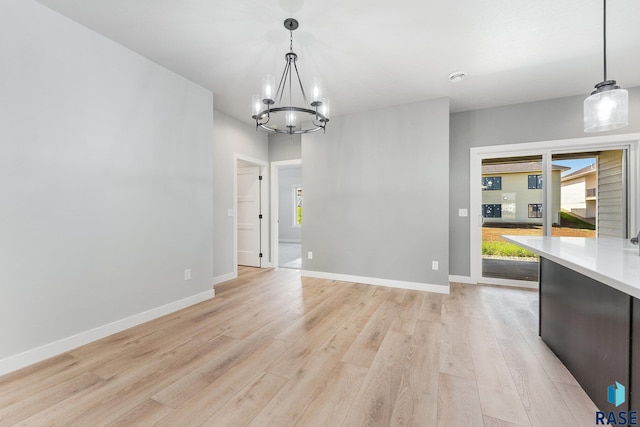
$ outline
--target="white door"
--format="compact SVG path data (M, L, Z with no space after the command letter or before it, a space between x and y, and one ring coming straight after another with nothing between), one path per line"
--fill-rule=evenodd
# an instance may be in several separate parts
M261 267L260 214L260 170L258 166L237 168L237 225L238 247L238 264L244 266Z

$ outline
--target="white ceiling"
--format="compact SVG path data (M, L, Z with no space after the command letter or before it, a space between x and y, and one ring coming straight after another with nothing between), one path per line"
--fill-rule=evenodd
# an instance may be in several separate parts
M45 5L213 91L216 108L250 124L251 95L259 93L262 74L281 75L289 47L289 33L282 27L284 19L291 16L300 21L300 28L294 32L294 46L303 83L309 85L315 76L321 76L334 116L441 97L450 97L453 112L575 95L587 95L596 83L603 80L602 59L602 0L395 0L320 0L37 0ZM622 87L640 86L640 0L609 0L608 5L608 78L617 80ZM467 72L468 78L459 84L449 83L448 74L460 70Z

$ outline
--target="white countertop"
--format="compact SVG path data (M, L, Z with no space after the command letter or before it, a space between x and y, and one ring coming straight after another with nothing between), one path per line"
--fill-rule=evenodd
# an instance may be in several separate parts
M504 239L537 253L541 256L598 281L606 284L636 298L640 298L640 258L638 246L631 244L627 239L599 238L565 237L533 236L523 236L503 235Z

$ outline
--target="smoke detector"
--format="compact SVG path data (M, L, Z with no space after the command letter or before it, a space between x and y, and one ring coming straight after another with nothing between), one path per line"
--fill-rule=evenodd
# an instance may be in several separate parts
M454 83L458 83L465 79L466 75L464 72L460 71L456 72L454 72L449 75L449 78L450 82Z

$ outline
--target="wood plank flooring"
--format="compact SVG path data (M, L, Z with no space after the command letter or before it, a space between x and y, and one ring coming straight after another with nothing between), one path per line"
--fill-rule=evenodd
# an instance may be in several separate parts
M593 426L596 407L557 358L537 336L538 291L452 283L450 295L444 295L301 277L298 271L240 268L238 279L217 286L215 298L79 348L0 378L0 426L92 426L111 425L134 426L410 426Z

